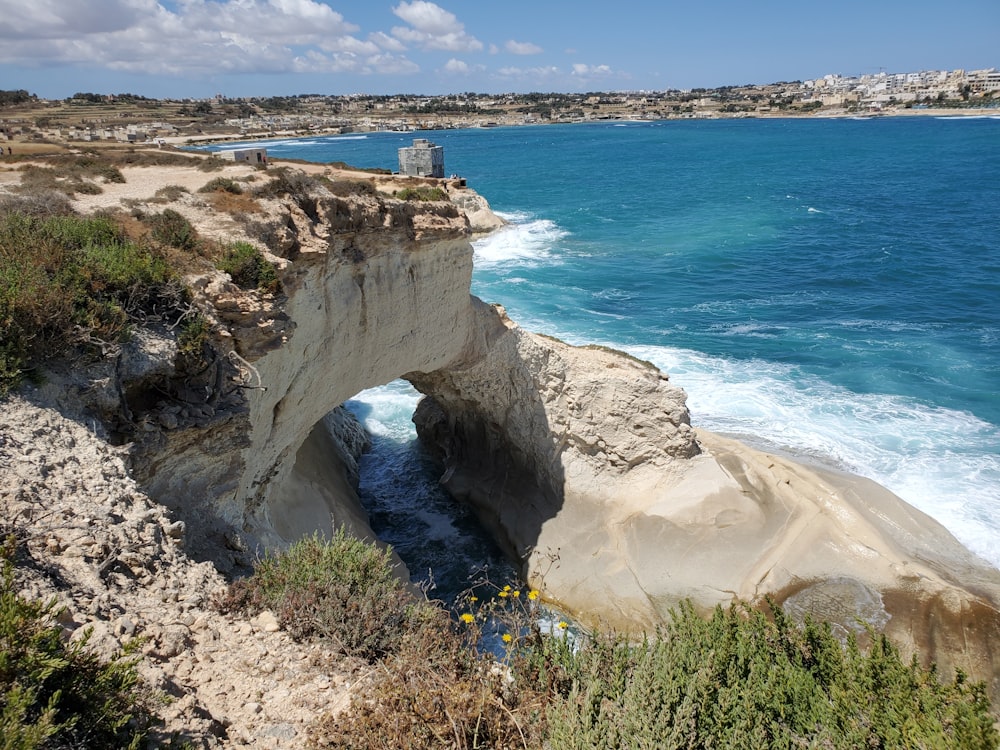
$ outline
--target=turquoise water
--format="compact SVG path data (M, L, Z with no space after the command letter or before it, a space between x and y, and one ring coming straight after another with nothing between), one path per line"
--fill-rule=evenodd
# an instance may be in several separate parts
M445 131L419 134L445 147L446 171L463 175L512 224L477 244L473 293L503 304L521 325L577 343L594 342L621 348L659 365L687 391L694 424L819 459L877 480L940 521L971 549L1000 566L1000 119L915 117L856 120L755 120L616 123ZM396 168L396 148L409 144L415 134L381 133L268 143L273 156ZM416 455L407 413L416 396L397 386L358 397L393 404L394 444Z

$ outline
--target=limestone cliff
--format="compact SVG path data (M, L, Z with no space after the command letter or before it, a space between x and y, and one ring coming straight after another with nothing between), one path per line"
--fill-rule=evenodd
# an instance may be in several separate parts
M683 393L652 365L601 348L578 348L523 331L498 310L470 297L472 224L453 202L410 203L371 188L352 190L318 182L279 191L259 203L266 231L250 238L243 224L193 203L182 207L202 231L266 242L267 255L280 267L281 294L241 291L221 272L194 280L198 304L214 323L216 359L200 378L171 388L175 401L156 404L138 372L120 395L146 433L133 449L133 468L149 493L188 518L189 546L200 532L206 544L227 545L238 555L345 523L360 534L370 534L354 493L350 469L360 437L347 421L330 412L360 391L403 376L429 396L416 415L421 435L440 452L445 486L474 506L547 597L585 620L632 628L653 626L684 596L702 607L771 595L794 611L813 611L853 629L858 617L948 668L956 664L1000 689L1000 573L970 555L939 525L875 484L818 470L691 428ZM141 369L154 379L166 377L153 362ZM273 179L297 184L287 173Z

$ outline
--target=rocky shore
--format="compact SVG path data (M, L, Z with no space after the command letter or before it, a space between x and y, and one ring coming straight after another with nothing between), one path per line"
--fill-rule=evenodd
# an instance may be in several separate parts
M171 184L187 187L169 204L206 236L254 242L278 268L280 294L242 290L222 271L187 280L211 328L221 378L182 403L148 397L171 369L177 350L175 331L150 326L130 341L117 361L67 372L5 401L0 429L0 508L24 527L35 568L23 585L33 595L55 594L68 605L67 633L92 625L103 648L111 649L133 635L148 635L142 674L172 697L167 728L205 744L302 747L304 730L317 712L346 705L352 689L363 689L363 675L319 650L293 643L267 617L244 623L214 612L209 601L230 576L245 572L255 554L345 524L360 536L372 535L356 497L356 456L365 439L337 408L363 389L405 377L427 396L416 417L422 438L440 455L444 483L455 496L469 501L545 597L587 622L637 630L654 626L683 598L704 609L739 598L758 602L769 596L797 614L813 613L848 629L883 628L907 651L986 681L994 697L1000 686L1000 572L971 555L943 527L876 484L768 454L692 427L683 392L653 366L621 353L594 347L575 347L524 331L501 310L470 296L473 233L497 226L484 201L469 189L443 183L450 201L411 202L393 198L391 180L319 166L302 168L316 178L299 192L255 199L253 221L270 227L266 244L248 233L243 213L220 210L196 190L219 175L191 167L125 167L124 181L75 201L79 212L153 206L156 193ZM125 446L113 447L100 419L124 400L142 430ZM258 183L278 175L233 164L221 174ZM19 175L0 171L0 191Z

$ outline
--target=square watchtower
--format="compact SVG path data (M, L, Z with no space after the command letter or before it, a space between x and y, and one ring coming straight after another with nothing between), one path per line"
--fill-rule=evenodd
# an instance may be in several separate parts
M412 147L399 148L398 153L400 174L411 176L444 178L444 149L425 139L414 139Z

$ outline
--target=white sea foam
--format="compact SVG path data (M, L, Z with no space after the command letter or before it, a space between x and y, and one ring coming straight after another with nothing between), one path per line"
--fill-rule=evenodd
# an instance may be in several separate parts
M883 484L916 507L938 520L971 550L1000 567L1000 429L970 413L931 406L906 397L884 394L859 394L799 372L788 366L757 360L735 360L664 347L629 347L628 352L654 363L670 374L672 381L686 390L694 424L714 431L738 435L751 443L754 439L838 466Z
M731 336L774 339L783 334L787 329L781 326L776 326L772 324L763 324L752 322L738 323L716 324L711 326L710 330L719 332L722 336Z
M325 142L352 140L362 140L367 139L367 135L346 135L342 136L286 138L273 138L241 141L222 144L213 144L203 147L204 150L210 150L216 152L244 148L262 148L262 147L279 149L285 147L298 148L308 146L315 146Z
M318 142L314 139L301 139L274 138L270 139L251 140L236 142L231 142L223 144L214 144L206 148L215 151L223 151L250 147L255 148L266 147L271 148L285 146L314 145Z
M496 270L500 266L507 267L532 268L544 263L549 264L559 262L558 257L553 254L554 247L567 233L550 220L542 219L532 219L522 214L500 214L511 223L499 230L473 243L475 263L479 268Z
M362 391L347 403L347 407L358 417L367 431L373 435L399 440L413 439L416 435L411 419L421 395L407 381L397 380L386 385Z

